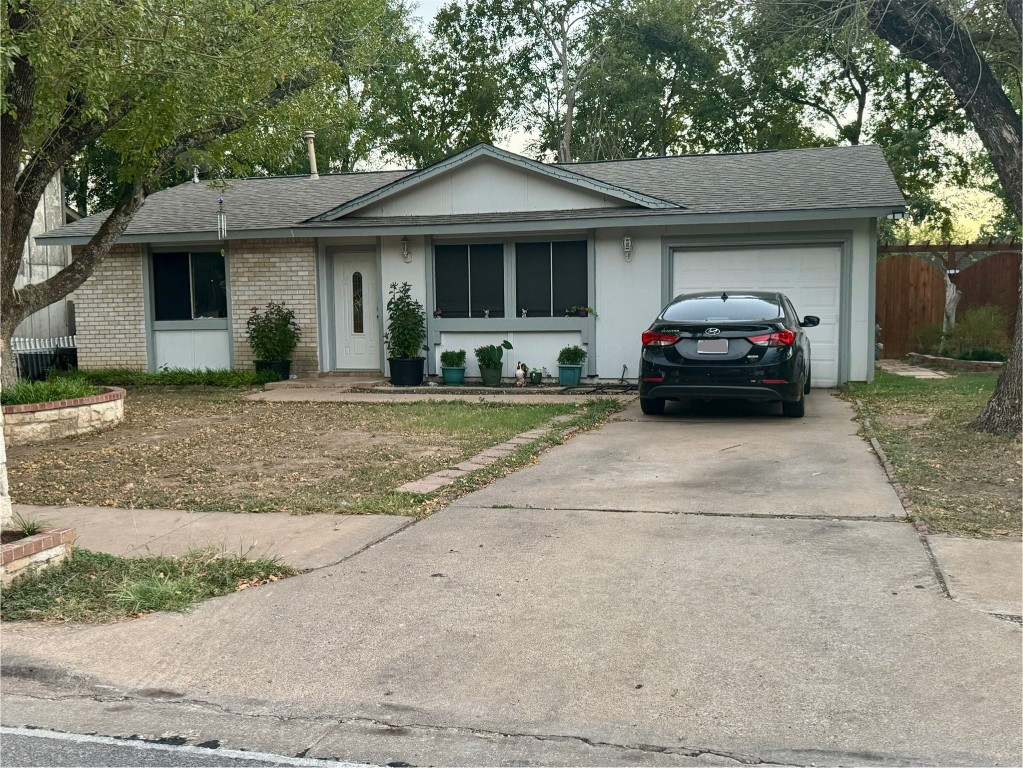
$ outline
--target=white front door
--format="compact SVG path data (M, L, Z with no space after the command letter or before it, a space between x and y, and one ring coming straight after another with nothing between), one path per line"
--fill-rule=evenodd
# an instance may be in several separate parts
M334 255L334 304L336 345L335 350L335 367L340 370L380 370L379 309L380 292L378 285L376 259L375 254L343 253Z

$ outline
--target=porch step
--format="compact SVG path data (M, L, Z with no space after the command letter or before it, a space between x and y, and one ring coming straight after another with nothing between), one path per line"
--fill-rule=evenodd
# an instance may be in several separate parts
M264 389L269 390L307 388L317 388L362 389L369 388L382 384L385 380L378 373L370 371L333 371L305 375L289 380L267 383Z

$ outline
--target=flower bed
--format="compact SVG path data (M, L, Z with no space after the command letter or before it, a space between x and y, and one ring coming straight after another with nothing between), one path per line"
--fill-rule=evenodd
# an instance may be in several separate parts
M915 365L944 368L974 372L997 371L1003 367L1005 363L994 361L984 361L962 360L955 358L944 357L914 353L908 353L906 357L908 363Z
M118 425L124 418L123 401L126 390L116 387L106 387L102 394L68 400L3 406L4 422L4 435L9 445L34 443L101 431Z
M0 580L5 586L18 575L54 565L62 561L70 554L76 534L73 528L53 528L0 546Z

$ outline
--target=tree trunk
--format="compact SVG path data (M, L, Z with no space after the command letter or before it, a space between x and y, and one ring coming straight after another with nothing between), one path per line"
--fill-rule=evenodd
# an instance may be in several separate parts
M899 49L902 53L923 63L938 72L949 86L964 109L988 153L1002 187L1018 220L1023 221L1023 130L1019 114L986 61L976 49L968 33L933 0L871 0L867 14L876 34ZM1023 406L1023 361L1020 356L1022 311L1018 316L1012 351L990 399L983 412L972 424L975 429L1020 435ZM1020 3L1016 0L1006 0L1006 9L1018 34L1020 27Z
M970 425L975 429L995 433L1020 435L1023 428L1023 413L1020 406L1023 401L1023 353L1020 346L1023 341L1023 306L1017 313L1017 319L1012 349L996 384L995 389L984 410ZM1023 270L1021 270L1021 280L1023 280Z

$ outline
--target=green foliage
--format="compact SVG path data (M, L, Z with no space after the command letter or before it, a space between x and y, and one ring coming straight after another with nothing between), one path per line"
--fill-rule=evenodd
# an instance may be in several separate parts
M587 357L587 350L581 346L575 345L571 345L565 347L560 350L557 360L559 365L582 365L585 361Z
M233 388L258 386L277 379L276 375L271 372L258 373L251 370L226 370L166 368L157 372L151 372L128 368L108 368L104 369L80 369L72 373L51 372L51 378L76 378L98 386L200 386Z
M100 394L101 390L81 378L69 377L61 377L37 381L18 381L16 385L0 392L0 403L7 405L38 403L82 398Z
M567 316L580 315L590 315L594 317L599 317L595 309L589 306L572 306L567 311Z
M509 341L505 340L499 345L484 345L477 347L474 351L478 365L481 369L485 368L492 369L502 367L504 350L510 350L514 348Z
M943 335L941 323L930 323L926 324L919 324L913 327L911 334L914 341L915 351L922 354L935 355L939 353L942 345Z
M973 348L957 354L956 358L961 360L1003 362L1006 360L1006 352L980 348Z
M970 350L991 350L1004 355L1008 352L1011 341L1008 330L1009 324L1004 312L1000 307L993 305L986 305L965 312L958 318L950 338L947 342L946 349L954 355L958 356Z
M111 621L159 610L180 610L202 600L234 592L241 588L294 575L294 570L274 559L249 560L212 551L197 551L179 558L165 557L123 558L78 548L64 563L35 574L20 577L2 591L2 614L4 620L30 620L98 622Z
M259 312L257 307L252 307L247 323L249 344L258 360L273 361L284 361L289 360L301 336L301 330L295 319L294 311L286 307L284 302L278 303L270 300L263 313Z
M35 535L43 531L48 525L47 521L34 519L26 516L18 510L12 513L10 529L17 532L26 537Z
M456 350L446 350L441 352L440 358L442 367L453 368L460 368L465 367L466 359L466 351L462 349Z
M420 352L425 351L424 343L426 336L426 317L423 305L411 296L411 284L404 282L399 286L396 282L390 285L390 294L387 304L388 320L384 340L392 359L413 359L421 356Z

